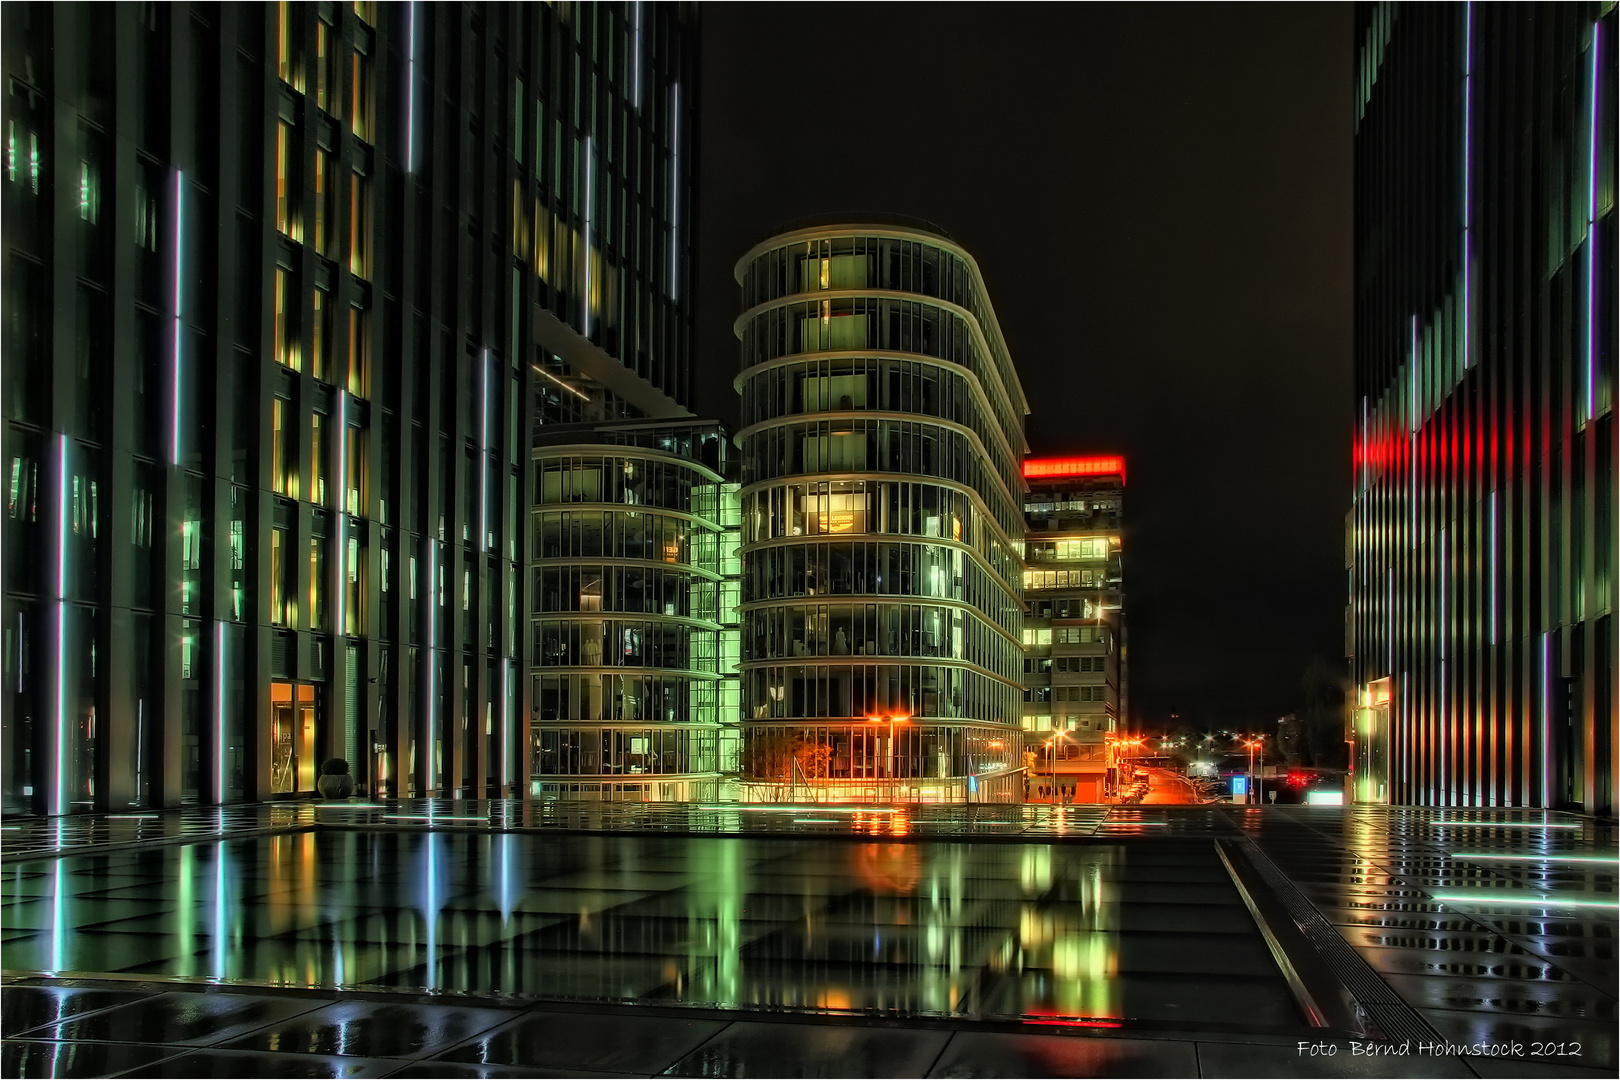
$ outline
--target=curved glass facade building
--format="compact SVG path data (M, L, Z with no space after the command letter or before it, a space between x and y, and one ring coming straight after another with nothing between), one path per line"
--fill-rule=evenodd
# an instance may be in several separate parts
M732 662L722 641L734 601L735 575L724 572L735 559L734 486L724 483L725 434L716 424L669 423L554 428L535 440L532 512L531 601L533 693L531 794L538 798L663 801L716 798L722 718L735 716L735 690L727 685Z
M972 256L942 234L908 225L830 224L791 229L753 248L736 266L745 309L735 327L741 342L742 589L743 798L936 801L1021 799L1021 559L1025 399Z

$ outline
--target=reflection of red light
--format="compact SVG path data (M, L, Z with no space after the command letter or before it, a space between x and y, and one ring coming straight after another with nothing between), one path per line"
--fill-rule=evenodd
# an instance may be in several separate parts
M1121 1021L1073 1018L1025 1018L1024 1023L1035 1025L1074 1027L1113 1028L1118 1028L1123 1026Z
M914 891L920 878L920 859L916 847L911 844L873 844L861 844L857 849L855 871L872 892L881 895L904 895Z
M1053 478L1118 474L1123 484L1126 470L1124 457L1112 456L1066 458L1034 458L1023 461L1023 477L1028 478Z

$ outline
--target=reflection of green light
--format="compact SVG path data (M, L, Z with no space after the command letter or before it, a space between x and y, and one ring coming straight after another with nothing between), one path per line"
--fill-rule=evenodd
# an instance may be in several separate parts
M1562 862L1611 864L1620 863L1620 859L1605 857L1546 855L1529 854L1451 853L1451 858L1473 860L1531 861L1541 862L1550 861Z
M1428 824L1441 827L1486 828L1516 828L1539 829L1551 828L1566 829L1578 829L1582 827L1577 824L1567 823L1507 822L1436 821Z
M1446 894L1433 894L1432 898L1438 902L1464 904L1501 904L1530 907L1620 907L1620 903L1608 901L1565 899L1543 896L1522 897L1490 895Z

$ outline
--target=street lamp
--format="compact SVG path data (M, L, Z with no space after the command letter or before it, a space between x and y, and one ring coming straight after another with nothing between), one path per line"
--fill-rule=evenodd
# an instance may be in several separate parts
M1057 793L1058 787L1055 766L1055 747L1058 740L1069 736L1067 731L1054 731L1053 736L1045 742L1049 751L1049 775L1052 793L1050 800L1054 805L1057 801Z
M888 749L889 763L888 770L890 785L890 800L891 806L896 800L895 767L895 750L894 741L896 723L906 723L910 717L900 714L884 715L869 717L872 722L879 723L888 722Z
M1258 804L1262 802L1257 778L1255 774L1255 764L1254 757L1256 748L1262 745L1264 734L1248 740L1245 744L1249 752L1249 767L1250 787L1253 800Z

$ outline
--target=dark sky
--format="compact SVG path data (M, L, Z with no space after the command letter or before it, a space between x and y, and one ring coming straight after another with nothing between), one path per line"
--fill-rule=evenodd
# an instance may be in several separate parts
M977 259L1033 409L1027 427L1033 454L1123 451L1128 457L1125 564L1133 720L1156 728L1175 710L1188 722L1259 723L1300 706L1302 673L1313 655L1343 663L1343 522L1349 499L1352 58L1349 5L858 4L792 5L736 3L704 6L697 412L735 420L737 258L789 219L827 212L882 209L940 223Z

